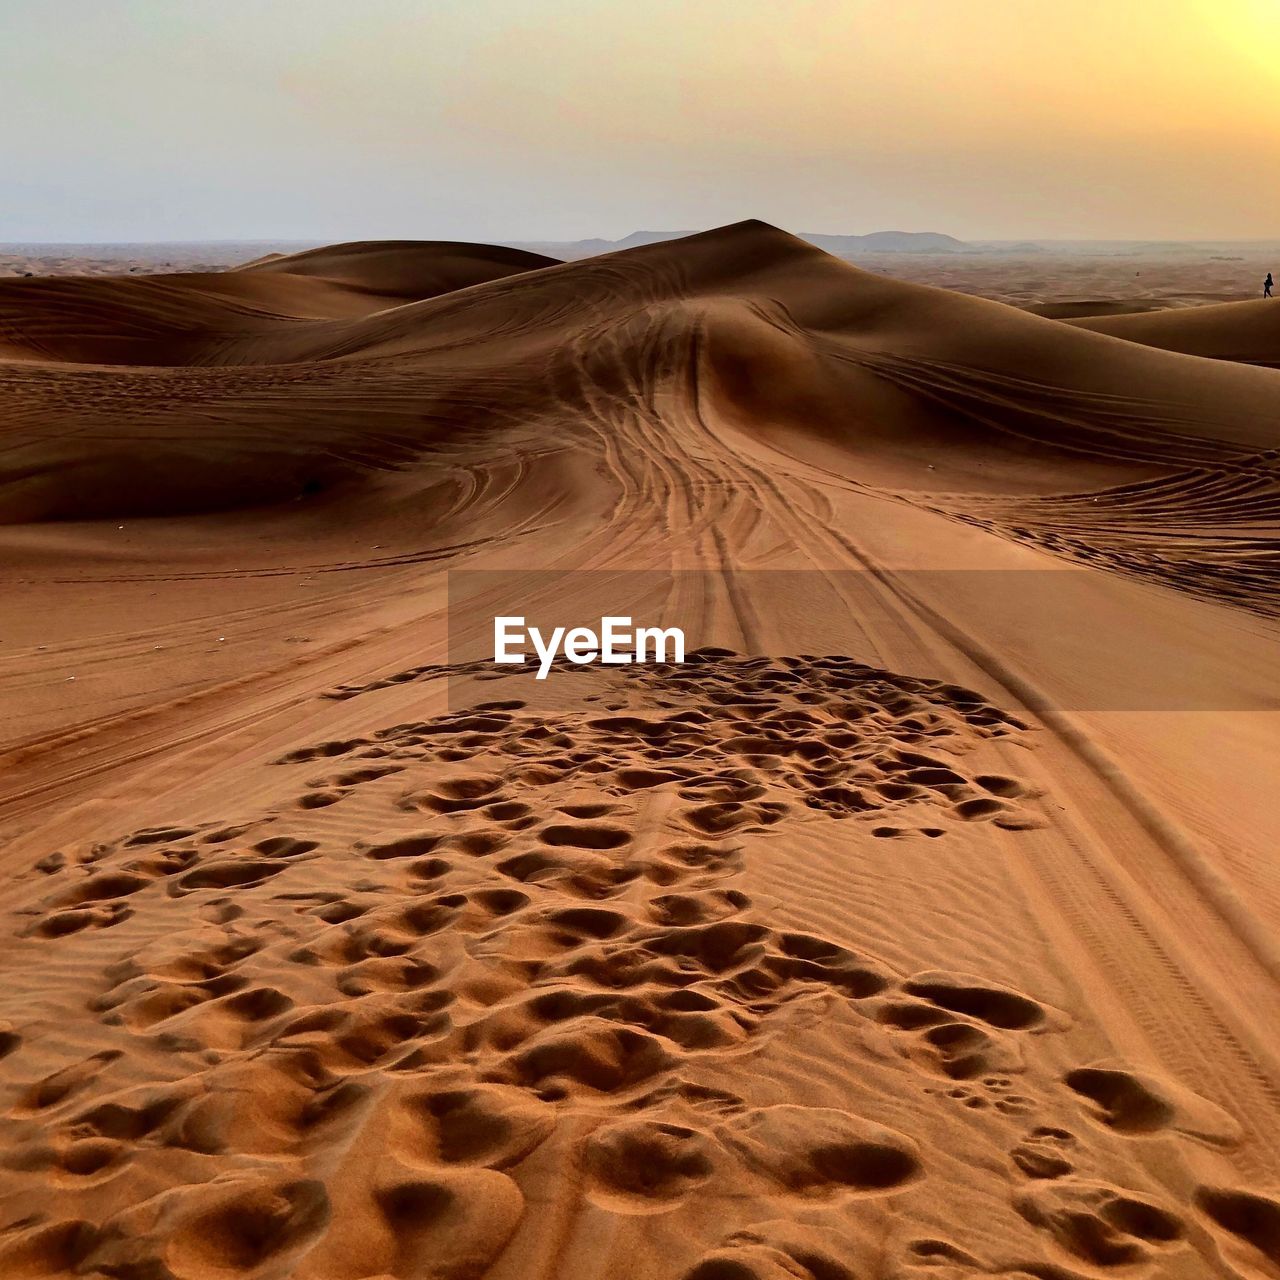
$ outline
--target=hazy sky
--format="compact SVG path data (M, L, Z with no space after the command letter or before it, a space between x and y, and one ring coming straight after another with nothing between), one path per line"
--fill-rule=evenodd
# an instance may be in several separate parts
M802 231L940 230L963 237L1237 238L1280 236L1280 0L0 0L0 241L355 238L566 239L650 229L702 228L753 216Z

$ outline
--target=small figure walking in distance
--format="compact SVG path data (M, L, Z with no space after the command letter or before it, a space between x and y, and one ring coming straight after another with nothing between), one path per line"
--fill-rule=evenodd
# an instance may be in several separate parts
M1264 283L1264 298L1268 298L1272 297L1273 280L1271 272L1268 272Z

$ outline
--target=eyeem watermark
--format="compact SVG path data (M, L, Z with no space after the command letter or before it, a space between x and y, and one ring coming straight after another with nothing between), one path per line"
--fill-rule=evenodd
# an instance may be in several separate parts
M606 616L601 618L599 631L586 627L555 627L546 634L535 626L527 626L524 616L499 616L494 618L494 660L496 664L518 665L528 662L524 644L531 644L538 661L537 679L545 680L558 654L562 654L570 662L581 665L596 663L623 665L634 663L683 663L685 659L685 638L682 628L634 627L631 616Z

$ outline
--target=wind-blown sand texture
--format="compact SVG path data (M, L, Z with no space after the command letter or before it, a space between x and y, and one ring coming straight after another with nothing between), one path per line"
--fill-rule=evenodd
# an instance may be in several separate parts
M1276 618L1280 611L1280 371L1280 332L1261 302L1066 322L860 270L758 222L579 262L469 245L352 244L192 275L0 280L0 673L5 899L0 991L0 1276L144 1280L588 1280L780 1280L1280 1276L1280 912ZM447 569L676 570L699 649L684 666L579 671L572 700L540 703L529 678L449 663L447 645L489 634L491 612L446 609ZM789 596L744 589L748 570L793 571Z

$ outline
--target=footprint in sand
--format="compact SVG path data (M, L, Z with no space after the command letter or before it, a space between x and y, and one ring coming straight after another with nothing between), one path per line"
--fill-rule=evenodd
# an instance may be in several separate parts
M91 1222L81 1219L63 1219L32 1226L24 1222L0 1230L0 1274L17 1278L55 1277L82 1274L101 1237L101 1229Z
M550 1135L557 1121L554 1108L518 1088L499 1085L475 1085L409 1094L402 1099L402 1106L413 1121L413 1137L401 1147L406 1158L434 1163L501 1169L520 1163Z
M208 1276L235 1277L263 1274L267 1269L283 1275L328 1226L332 1212L323 1182L257 1175L230 1176L198 1186L172 1190L122 1216L115 1222L123 1237L105 1246L93 1260L109 1274L120 1274L120 1267L139 1247L130 1248L129 1236L156 1233L163 1241L160 1256L146 1260L160 1274L161 1265L177 1280L206 1280Z
M859 1256L855 1243L844 1237L839 1229L825 1223L822 1227L782 1220L757 1224L729 1235L681 1275L680 1280L857 1280L864 1272L844 1260Z
M702 1130L661 1118L650 1117L623 1120L597 1128L584 1145L581 1162L588 1181L588 1196L602 1207L619 1213L650 1214L667 1212L676 1208L712 1179L718 1161L723 1166L727 1154L711 1136Z
M1178 1215L1151 1198L1103 1183L1064 1178L1044 1183L1016 1196L1013 1204L1028 1222L1048 1232L1061 1247L1091 1265L1102 1267L1130 1266L1150 1261L1184 1244L1185 1227Z
M941 971L929 971L909 977L901 986L904 991L941 1008L976 1019L996 1028L1020 1031L1064 1028L1070 1024L1066 1015L1023 994L964 974Z
M1122 1062L1108 1060L1070 1071L1064 1078L1066 1086L1087 1101L1086 1113L1097 1122L1117 1132L1131 1136L1139 1136L1173 1131L1217 1148L1230 1149L1239 1144L1242 1134L1240 1126L1226 1111L1175 1082L1133 1068Z
M1067 1130L1051 1126L1038 1126L1028 1132L1024 1139L1010 1151L1011 1160L1027 1177L1037 1179L1054 1179L1064 1177L1074 1172L1073 1156L1078 1143L1074 1135Z
M439 1280L473 1280L484 1275L506 1247L525 1213L525 1200L513 1179L490 1169L448 1169L424 1176L407 1171L398 1179L385 1178L374 1192L372 1222L352 1233L360 1243L362 1274L393 1276L405 1280L428 1275ZM339 1257L349 1256L347 1247L339 1246ZM332 1274L323 1269L323 1251L318 1274Z
M813 1199L852 1195L877 1195L900 1188L922 1176L921 1156L915 1143L904 1135L841 1110L790 1105L780 1105L747 1112L720 1126L716 1132L722 1143L736 1153L750 1169L791 1194Z
M1196 1192L1195 1201L1197 1206L1214 1226L1235 1246L1241 1263L1248 1268L1259 1256L1280 1267L1280 1193L1222 1187L1202 1187Z

